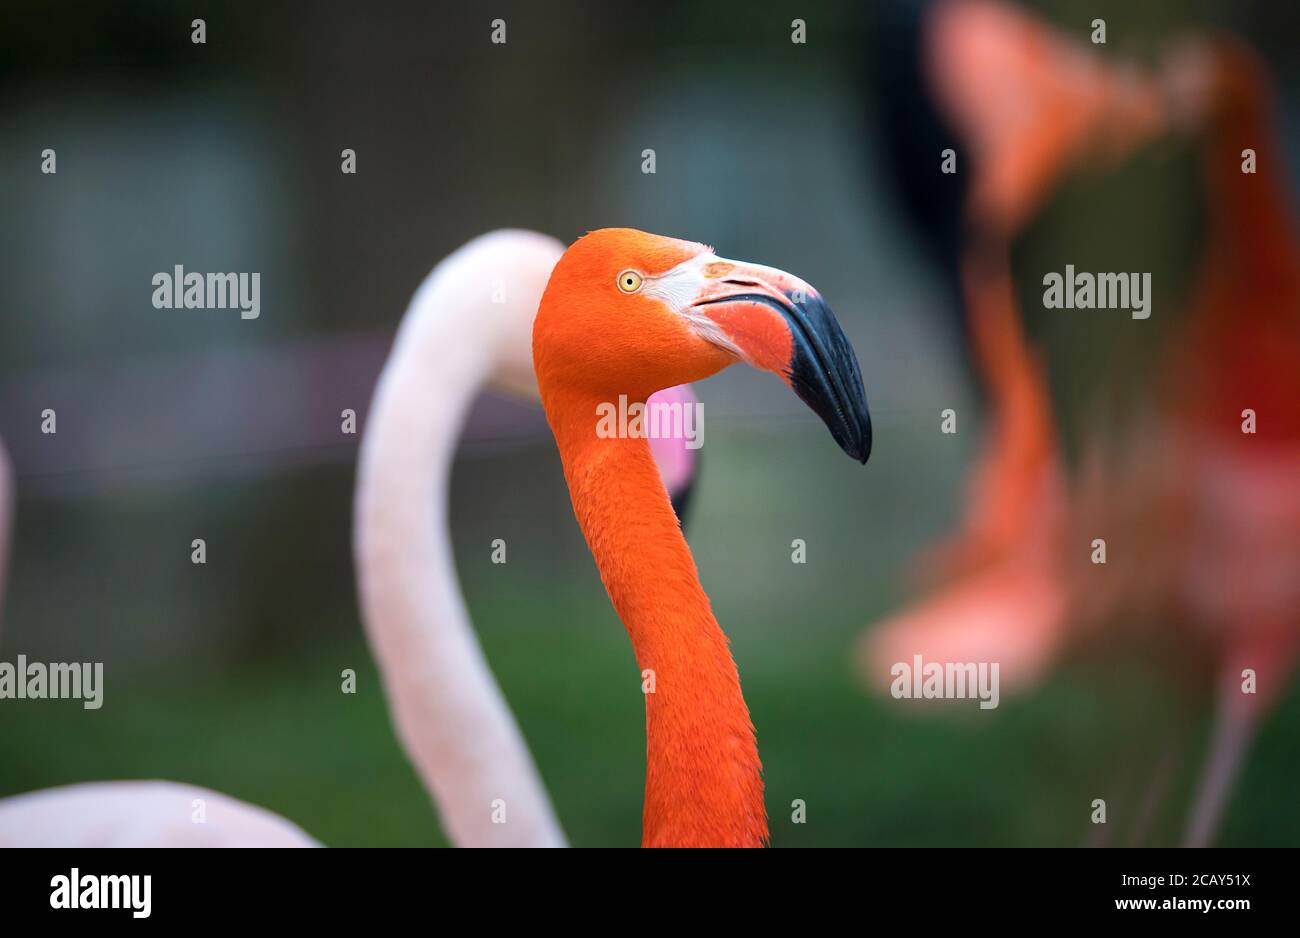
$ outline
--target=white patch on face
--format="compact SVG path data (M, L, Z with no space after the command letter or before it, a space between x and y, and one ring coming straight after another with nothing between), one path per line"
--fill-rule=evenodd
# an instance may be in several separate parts
M659 299L675 311L680 313L687 309L707 283L703 270L705 266L719 259L710 252L702 252L657 276L647 277L642 292L646 295Z
M692 305L709 282L704 273L705 267L720 260L714 253L705 251L679 264L657 277L647 277L642 291L644 295L658 299L683 318L701 338L741 359L745 358L742 352L722 330L705 314L703 309Z

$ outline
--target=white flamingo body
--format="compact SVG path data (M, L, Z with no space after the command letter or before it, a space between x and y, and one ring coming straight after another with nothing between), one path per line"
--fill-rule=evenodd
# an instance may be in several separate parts
M489 377L515 393L536 396L531 354L531 323L551 270L564 249L557 241L527 232L500 232L477 239L442 262L416 292L377 387L358 468L356 546L359 583L368 634L384 679L398 734L440 809L449 837L460 845L563 846L564 840L523 739L477 644L456 578L446 531L446 501L451 459L470 402ZM208 790L174 783L133 781L72 785L0 800L0 845L311 846L316 841L277 815ZM0 449L0 561L7 549L10 508L9 472ZM206 824L194 823L196 800L205 804ZM506 823L493 824L494 801L500 800Z
M205 788L166 781L122 781L79 784L38 791L0 800L0 847L312 847L320 845L297 826L274 813Z

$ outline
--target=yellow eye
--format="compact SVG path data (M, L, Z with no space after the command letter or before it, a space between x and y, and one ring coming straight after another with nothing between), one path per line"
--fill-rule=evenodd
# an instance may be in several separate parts
M617 282L619 289L625 293L633 293L640 289L644 280L635 270L625 270L618 275Z

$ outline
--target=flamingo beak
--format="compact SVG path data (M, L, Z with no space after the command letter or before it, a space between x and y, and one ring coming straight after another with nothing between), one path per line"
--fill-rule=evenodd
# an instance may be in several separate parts
M774 268L715 259L704 267L705 284L685 314L704 337L728 350L756 368L776 372L825 423L834 439L847 454L865 465L872 447L872 428L858 361L834 314L819 293L807 283Z

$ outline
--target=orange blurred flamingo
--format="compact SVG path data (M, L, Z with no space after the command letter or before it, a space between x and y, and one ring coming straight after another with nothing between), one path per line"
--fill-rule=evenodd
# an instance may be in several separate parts
M1109 599L1110 604L1166 605L1210 649L1217 664L1216 711L1204 770L1190 812L1185 844L1198 847L1212 842L1235 776L1257 724L1287 686L1300 654L1300 362L1300 232L1283 171L1284 155L1276 130L1269 84L1263 65L1236 40L1220 38L1181 42L1169 56L1165 74L1173 114L1202 135L1209 232L1189 312L1171 342L1173 350L1164 374L1156 424L1134 438L1134 448L1172 468L1166 486L1152 499L1149 486L1129 485L1134 496L1117 500L1133 509L1128 526L1139 531L1165 520L1169 527L1161 576L1129 581L1127 592ZM1255 170L1246 172L1246 150L1255 152Z
M1183 844L1202 847L1212 842L1253 732L1290 681L1300 652L1300 373L1300 233L1284 179L1267 78L1260 62L1239 41L1218 38L1182 41L1167 55L1162 77L1172 121L1200 134L1208 214L1206 241L1189 307L1171 334L1154 406L1139 416L1123 440L1091 442L1071 522L1076 533L1106 529L1139 562L1107 570L1079 565L1069 571L1071 640L1087 640L1121 619L1162 628L1173 622L1178 653L1207 660L1214 673L1214 716L1204 764L1191 806ZM1255 171L1245 172L1246 150L1255 152Z
M1011 669L1012 687L1032 681L1067 641L1084 641L1119 619L1178 624L1181 652L1206 652L1216 664L1216 711L1204 767L1193 801L1184 843L1198 847L1211 842L1253 730L1287 684L1300 652L1300 385L1300 237L1284 182L1266 78L1256 57L1234 40L1188 41L1168 57L1160 75L1162 107L1172 125L1195 129L1202 135L1209 211L1207 241L1193 300L1170 340L1156 405L1121 440L1085 440L1084 469L1065 513L1056 518L1039 560L1041 574L1005 587L1023 593L1016 604L999 603L995 584L982 595L950 596L947 606L924 607L872 639L866 650L873 660L901 653L899 643L930 637L936 657L974 655L1002 646L1017 660L1029 646L1031 667ZM1060 540L1078 543L1102 529L1142 563L1105 567L1061 559ZM1244 172L1245 149L1256 151L1256 170Z
M972 474L960 533L930 557L932 567L949 576L978 570L1018 548L1044 512L1051 514L1063 498L1052 417L1042 366L1025 335L1020 314L1004 296L1011 287L999 281L1007 267L1000 257L1068 172L1114 165L1147 141L1164 125L1158 90L1152 78L1131 65L1107 63L1080 42L1061 33L1033 15L998 0L941 0L890 5L881 29L884 138L898 187L952 284L951 306L963 309L974 370L981 389L989 395L990 438ZM954 150L955 172L941 172L941 152Z
M894 84L902 90L889 136L904 186L945 266L956 273L976 373L988 395L992 436L971 474L961 532L929 557L930 565L950 580L933 594L870 630L859 645L859 660L871 687L888 687L890 663L921 655L932 662L999 660L1003 682L1010 690L1036 680L1059 644L1067 597L1051 549L1066 509L1066 492L1043 365L1025 333L1010 271L1010 243L1068 171L1114 164L1153 137L1165 124L1157 82L1132 66L1106 64L1089 50L1026 13L994 0L944 0L906 6L890 37L886 94ZM918 153L917 146L951 145L965 161L947 182L937 168L938 152ZM918 193L947 186L946 205L924 200Z

